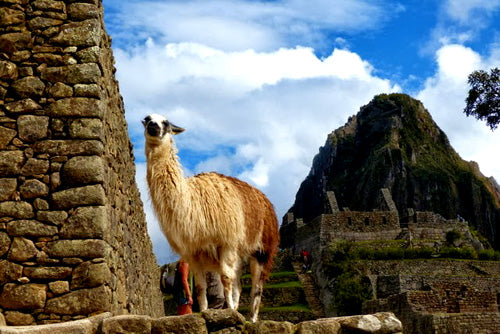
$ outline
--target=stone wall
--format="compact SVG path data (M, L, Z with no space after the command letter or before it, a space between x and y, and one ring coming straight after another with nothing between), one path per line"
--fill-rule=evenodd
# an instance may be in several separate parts
M375 276L374 274L373 282L376 287L376 298L385 298L391 295L414 290L421 290L430 289L428 287L441 286L445 283L450 284L465 285L480 291L490 292L494 294L500 293L500 279L496 277L466 276L437 276L415 275L387 275ZM451 287L457 287L452 285Z
M294 247L294 252L297 256L303 248L304 249L312 253L313 257L315 258L319 256L320 247L317 247L320 245L321 231L321 224L318 222L322 219L319 217L311 222L311 223L296 227L295 240L293 241ZM293 226L294 222L289 226Z
M321 237L321 245L326 246L336 240L359 241L384 240L391 240L396 239L401 232L397 212L381 211L368 212L348 211L342 211L334 214L322 215L321 228L322 232Z
M142 205L134 178L135 170L131 144L127 132L122 101L114 75L113 58L110 47L111 41L104 29L102 3L98 0L0 0L0 307L9 325L40 324L72 320L100 312L146 314L157 316L162 314L161 294L159 290L159 272L148 235Z
M500 261L457 260L451 259L437 259L418 259L403 261L394 260L378 261L360 261L359 265L366 267L366 271L371 275L390 275L413 276L425 276L429 279L432 277L449 277L451 281L455 278L468 277L473 280L476 277L491 277L497 279L500 277Z
M500 315L498 302L500 294L500 263L484 261L438 260L394 261L373 261L368 264L371 279L377 280L373 284L376 288L376 299L368 301L363 304L363 312L369 313L385 311L392 311L402 321L405 333L496 333ZM381 275L381 273L392 273L392 275Z
M295 325L287 321L282 322L265 320L254 323L246 322L244 317L236 311L227 309L223 310L208 310L198 314L163 317L155 319L147 316L122 315L112 317L110 313L104 314L87 319L60 324L25 327L0 327L0 334L64 334L68 333L89 334L118 334L125 333L156 334L189 334L228 333L237 334L241 333L254 334L278 333L282 334L329 333L333 334L350 333L400 333L402 329L401 322L391 313L387 312L374 314L336 318L326 318L302 322Z
M490 334L498 333L498 328L500 321L500 313L471 313L449 314L434 314L430 316L426 316L431 324L431 327L436 334L442 334L453 333L458 334L467 333Z
M446 220L441 215L431 212L415 211L409 208L407 214L401 217L396 208L389 191L383 188L380 195L381 210L377 209L370 211L352 211L347 208L339 210L334 191L327 192L330 209L330 213L321 215L304 224L302 218L294 216L293 212L288 212L283 218L283 222L280 228L281 248L293 248L297 251L302 248L308 249L312 251L319 250L317 244L321 245L320 249L325 249L331 243L338 240L357 242L391 240L405 240L410 245L415 247L426 246L440 246L444 244L447 232L454 230L462 234L459 243L477 249L482 249L483 245L470 232L467 222L456 219Z
M429 298L429 294L417 296L419 294L412 291L392 296L386 299L381 299L365 302L363 306L363 311L368 313L392 310L401 321L403 325L403 332L409 334L432 333L438 334L453 333L459 334L474 333L498 333L498 325L500 322L500 312L483 311L479 312L447 313L430 313L421 308L421 305L412 303L417 299L423 300Z
M414 247L426 246L431 247L442 246L446 241L446 233L453 230L460 233L461 237L458 243L463 246L467 246L482 249L482 245L469 231L468 223L455 220L446 220L438 214L430 212L416 212L411 216L400 220L398 211L373 211L369 212L344 210L318 216L308 223L304 224L300 218L294 219L292 214L285 216L280 230L281 238L281 247L292 247L297 254L300 249L306 249L312 252L317 256L333 242L340 240L354 242L363 242L391 240L401 240Z
M441 215L431 212L425 212L417 211L411 216L402 219L402 226L407 227L414 239L444 241L446 237L446 233L450 231L456 231L460 233L463 239L462 242L466 242L472 245L479 243L471 234L467 222L456 219L444 219Z
M430 247L441 246L446 243L446 233L453 230L460 233L461 237L458 241L459 245L482 249L482 244L469 231L468 223L455 220L446 220L438 214L430 212L416 212L410 217L406 217L400 221L398 211L375 211L369 212L344 210L318 216L308 223L303 224L301 219L288 220L289 215L285 215L284 223L280 229L282 247L292 247L296 252L303 248L319 254L322 250L327 248L331 243L340 240L354 242L362 242L392 240L401 240L414 247L426 246Z
M419 291L409 291L408 296L409 302L413 305L415 309L431 313L462 313L473 312L477 313L488 312L498 312L498 306L496 303L496 295L490 292L479 291L475 290L459 289L457 290L447 289L445 290Z

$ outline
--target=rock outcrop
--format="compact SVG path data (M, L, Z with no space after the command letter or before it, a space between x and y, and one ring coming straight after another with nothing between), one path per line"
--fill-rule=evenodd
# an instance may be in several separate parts
M295 202L290 211L296 219L301 217L306 224L321 214L330 213L332 209L327 195L328 191L334 191L339 208L347 207L356 211L370 211L374 208L379 208L383 199L380 195L380 189L385 188L389 189L400 216L404 217L409 210L435 212L447 219L462 217L482 233L496 249L500 249L500 236L497 229L500 224L500 192L497 183L481 174L476 163L463 161L451 146L446 136L434 122L422 103L403 94L377 95L369 104L365 106L342 127L329 134L325 144L315 158L310 172L298 190ZM287 236L282 236L282 240L287 240Z
M8 325L27 325L67 321L102 312L162 315L163 307L159 285L159 272L147 232L144 213L135 180L134 159L125 121L123 104L114 75L114 69L109 37L104 30L102 2L98 0L8 0L0 2L0 305Z

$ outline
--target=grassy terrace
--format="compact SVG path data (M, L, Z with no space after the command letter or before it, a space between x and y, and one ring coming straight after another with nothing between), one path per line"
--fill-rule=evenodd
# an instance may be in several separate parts
M405 247L403 242L399 240L386 240L388 241L366 242L340 242L333 244L328 255L329 260L337 261L356 260L394 260L417 259L431 259L435 258L448 259L474 259L490 261L500 261L500 252L489 249L477 251L469 247L464 247L444 246L437 250L431 247L425 246L409 248Z

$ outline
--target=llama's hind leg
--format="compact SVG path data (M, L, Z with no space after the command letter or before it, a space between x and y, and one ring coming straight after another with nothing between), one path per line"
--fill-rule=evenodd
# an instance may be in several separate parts
M252 285L251 293L250 297L250 316L252 322L256 322L258 318L259 309L261 301L263 288L263 281L262 277L263 267L253 256L250 260L250 266Z
M206 296L207 289L206 272L201 270L198 268L193 268L193 270L195 278L195 282L197 294L197 298L200 310L201 311L207 310L208 306L207 295Z

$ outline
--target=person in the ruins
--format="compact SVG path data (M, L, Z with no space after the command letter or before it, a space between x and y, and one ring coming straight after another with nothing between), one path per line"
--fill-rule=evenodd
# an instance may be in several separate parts
M173 290L173 294L175 301L177 304L177 315L191 314L193 302L190 284L189 281L189 264L181 259L178 263L175 274Z
M302 249L300 253L303 263L302 268L302 272L304 273L309 270L310 270L311 264L311 256L309 252L307 250L303 249Z

